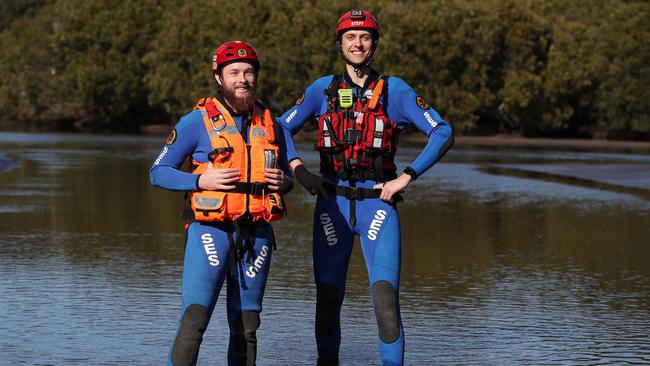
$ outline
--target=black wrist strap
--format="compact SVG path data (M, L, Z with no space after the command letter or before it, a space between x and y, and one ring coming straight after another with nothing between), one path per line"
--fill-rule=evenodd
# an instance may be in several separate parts
M418 178L416 171L410 166L403 170L404 173L410 175L413 181L417 179L417 176Z

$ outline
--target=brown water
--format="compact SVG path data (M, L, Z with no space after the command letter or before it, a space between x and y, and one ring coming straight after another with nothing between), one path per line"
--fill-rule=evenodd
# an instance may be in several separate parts
M492 164L561 164L575 162L594 164L650 164L649 154L631 153L455 147L445 160L410 186L406 202L399 208L403 227L403 255L400 299L407 344L406 363L410 365L453 364L650 364L650 203L645 196L616 189L616 183L595 187L500 174ZM183 195L150 187L147 171L165 138L151 137L0 133L0 365L159 365L165 362L168 345L175 331L179 307L183 248L180 215ZM276 226L279 250L274 254L259 334L258 365L314 365L316 344L312 336L315 288L312 282L310 236L313 200L300 186L289 196L290 216ZM342 365L379 365L375 324L362 257L358 246L353 254L343 315ZM221 298L199 355L199 364L224 365L227 339L225 304ZM398 153L401 169L417 156L418 148L402 147ZM316 163L315 153L304 154L312 168Z

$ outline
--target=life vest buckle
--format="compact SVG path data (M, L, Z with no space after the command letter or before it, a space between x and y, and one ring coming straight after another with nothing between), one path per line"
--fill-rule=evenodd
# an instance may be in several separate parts
M346 143L355 143L361 139L362 131L354 129L355 128L349 128L345 130L344 139Z
M380 190L362 188L358 187L340 186L336 186L336 194L342 196L349 200L354 200L361 201L367 198L375 198L379 197Z
M268 183L250 182L251 183L245 182L237 182L234 184L236 188L229 192L249 194L259 196L263 196L268 187Z
M346 187L345 193L345 197L350 200L363 200L363 191L353 187Z
M224 153L232 154L234 151L233 147L221 147L215 149L209 153L208 152L208 157L209 161L214 162L215 156Z

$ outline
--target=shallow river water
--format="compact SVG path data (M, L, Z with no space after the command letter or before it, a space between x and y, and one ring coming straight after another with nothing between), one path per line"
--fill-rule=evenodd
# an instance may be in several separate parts
M650 202L647 188L630 188L611 179L605 184L525 174L539 166L548 169L581 164L644 168L650 167L650 154L645 152L456 147L441 162L410 186L400 210L403 248L400 302L406 338L406 365L600 364L650 364ZM179 316L183 242L181 214L184 195L150 187L147 172L165 137L0 133L0 365L163 365ZM279 248L273 258L258 338L258 365L315 365L314 329L315 291L311 269L311 228L313 199L299 186L288 197L289 217L275 226ZM342 316L341 365L379 365L376 325L368 291L367 276L359 246L355 244ZM228 338L224 296L220 299L199 355L199 365L224 365ZM400 171L417 156L420 147L403 147L397 152ZM308 164L315 169L317 157L306 144L300 147ZM515 173L512 166L526 168Z

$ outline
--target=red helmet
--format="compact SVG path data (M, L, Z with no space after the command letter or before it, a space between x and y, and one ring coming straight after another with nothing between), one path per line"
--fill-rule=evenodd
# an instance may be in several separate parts
M365 28L371 30L377 38L379 34L379 26L375 16L369 12L361 10L350 10L342 15L338 21L336 31L336 38L338 39L344 31L351 29Z
M223 68L227 63L238 61L248 61L252 63L256 70L260 70L260 64L257 53L253 47L246 42L240 41L231 41L222 44L214 51L212 62L212 72L216 75L222 67Z

